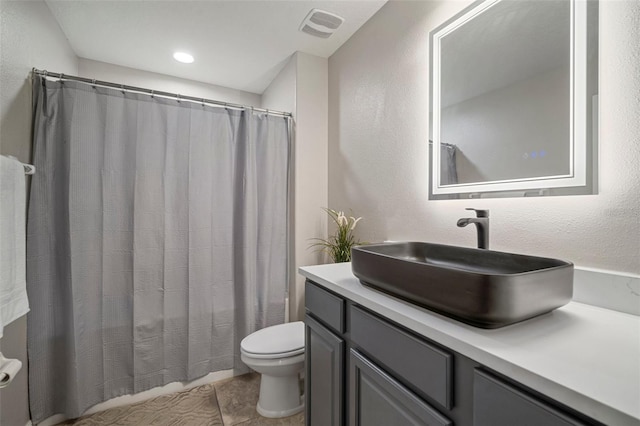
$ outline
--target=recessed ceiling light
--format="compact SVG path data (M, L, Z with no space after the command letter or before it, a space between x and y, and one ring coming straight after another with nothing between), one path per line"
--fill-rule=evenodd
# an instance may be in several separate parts
M194 58L191 54L184 52L175 52L173 55L174 59L180 62L185 63L192 63L194 62Z

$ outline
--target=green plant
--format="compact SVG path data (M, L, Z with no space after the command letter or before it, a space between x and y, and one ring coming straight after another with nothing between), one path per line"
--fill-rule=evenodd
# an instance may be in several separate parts
M360 217L356 218L352 216L347 218L342 211L338 211L327 208L323 208L334 222L337 228L335 234L330 236L326 239L314 238L315 243L311 244L310 247L319 247L319 250L327 253L335 263L348 262L351 260L351 247L362 244L354 238L353 232L357 224L362 218Z

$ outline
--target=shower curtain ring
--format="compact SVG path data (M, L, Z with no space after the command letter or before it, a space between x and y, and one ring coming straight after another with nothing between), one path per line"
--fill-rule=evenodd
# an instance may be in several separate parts
M60 72L59 83L64 84L64 75L65 74L61 73Z
M151 90L151 98L154 98L155 94L154 95L154 90Z
M124 86L125 85L121 84L121 91L124 95L125 93L125 91Z
M176 97L178 103L179 103L181 102L180 95L181 94L177 94Z
M201 102L203 107L205 107L205 99L203 98L202 97Z
M96 79L92 79L92 88L96 89Z

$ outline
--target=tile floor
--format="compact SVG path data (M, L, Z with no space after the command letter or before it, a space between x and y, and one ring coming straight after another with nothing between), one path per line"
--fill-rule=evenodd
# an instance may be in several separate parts
M131 426L135 425L150 426L206 425L217 426L254 426L259 425L272 426L304 426L304 413L281 419L268 419L260 416L255 409L259 393L260 375L253 373L240 376L168 395L158 397L128 406L118 407L62 423L59 425L72 426L99 426L114 425Z

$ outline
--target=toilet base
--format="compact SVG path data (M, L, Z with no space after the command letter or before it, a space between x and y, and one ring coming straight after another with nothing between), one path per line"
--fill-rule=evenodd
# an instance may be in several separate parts
M256 409L261 416L269 418L279 418L291 416L304 410L304 401L300 395L299 378L297 374L286 376L270 376L263 373L261 377L259 400Z

